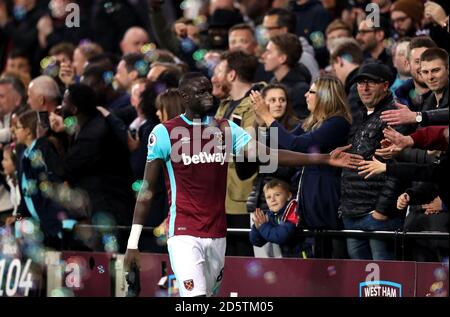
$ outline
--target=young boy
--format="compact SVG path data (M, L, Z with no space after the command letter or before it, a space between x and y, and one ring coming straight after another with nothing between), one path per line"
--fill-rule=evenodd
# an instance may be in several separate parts
M267 183L263 188L266 201L269 208L269 212L265 213L258 208L252 215L254 223L251 229L250 236L250 240L253 245L260 247L264 246L268 242L279 244L284 257L292 254L290 245L291 239L294 235L298 219L296 212L297 201L291 200L292 195L289 189L289 185L285 182L280 180L274 179Z

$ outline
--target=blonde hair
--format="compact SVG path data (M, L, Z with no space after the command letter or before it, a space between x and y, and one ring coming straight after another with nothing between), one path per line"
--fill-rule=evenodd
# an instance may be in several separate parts
M305 131L310 131L318 128L327 119L334 116L342 116L350 123L352 122L352 118L346 96L344 86L338 78L328 75L321 76L314 81L316 88L316 104L313 111L310 114L305 120L302 126Z

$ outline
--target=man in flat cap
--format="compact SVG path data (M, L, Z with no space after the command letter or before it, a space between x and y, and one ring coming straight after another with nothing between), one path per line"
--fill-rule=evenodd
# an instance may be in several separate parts
M400 184L397 179L390 177L372 177L367 179L356 171L346 169L342 171L341 188L342 192L339 212L342 217L345 229L350 230L379 231L394 231L402 227L403 218L401 213L396 208L397 195ZM354 124L349 141L353 145L351 151L362 156L367 160L372 160L376 149L381 147L381 142L383 138L383 130L387 125L380 119L381 111L389 109L395 109L395 103L389 88L393 81L393 75L387 66L378 62L371 62L361 65L355 78L358 93L361 100L360 105L363 112L363 118ZM385 240L347 238L347 246L349 254L352 259L381 260L394 260L393 241Z

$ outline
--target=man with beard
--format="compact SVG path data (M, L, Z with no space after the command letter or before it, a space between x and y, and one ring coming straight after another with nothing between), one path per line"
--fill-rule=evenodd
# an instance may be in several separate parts
M256 160L257 153L265 153L270 156L277 155L279 164L290 166L312 164L330 164L334 166L351 167L359 163L359 156L341 152L348 147L336 149L332 154L306 154L280 150L273 151L260 144L257 149L249 134L230 120L210 118L206 115L213 104L211 92L212 88L210 81L205 77L196 73L188 73L181 78L179 88L186 109L186 113L156 126L149 138L148 153L143 185L137 200L132 227L124 260L125 271L128 271L133 262L140 268L138 244L142 229L153 201L156 179L163 169L170 192L170 212L168 222L168 249L172 268L177 280L181 297L198 297L211 296L218 292L223 275L225 258L227 223L224 210L227 185L228 164L232 155L252 157Z
M251 106L250 93L252 86L252 82L257 66L257 60L255 56L249 55L241 51L230 51L222 55L220 63L216 66L215 75L212 80L214 86L213 93L218 97L223 99L219 107L215 116L218 119L224 119L231 120L243 129L251 128L254 124L255 120L255 115ZM247 212L246 203L248 196L252 190L254 176L242 181L237 174L235 165L233 162L229 164L228 171L227 192L225 206L228 226L234 228L250 228L250 217ZM228 237L227 254L232 255L252 256L252 248L249 241L243 241L238 237Z
M396 2L392 5L390 10L391 14L391 21L396 33L394 36L394 40L404 37L414 37L419 29L420 24L423 17L424 10L424 6L422 2L418 0L401 0Z
M384 41L389 38L390 28L389 21L382 16L380 16L379 26L375 25L371 20L363 20L359 25L357 34L355 39L359 42L364 53L364 59L374 59L379 61L388 66L393 74L396 74L396 70L393 65L392 57L389 51L385 48Z

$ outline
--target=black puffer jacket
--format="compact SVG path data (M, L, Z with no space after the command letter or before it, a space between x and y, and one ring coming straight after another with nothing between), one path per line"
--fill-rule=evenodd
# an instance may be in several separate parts
M374 210L386 215L396 215L396 204L397 198L404 186L396 178L379 175L366 179L362 176L358 174L358 170L343 169L341 189L342 189L341 202L339 210L343 217L355 217L367 214ZM357 123L353 130L354 134L350 137L349 142L352 146L351 152L363 156L365 160L371 160L377 148L380 148L380 142L383 138L383 129L387 126L380 118L381 111L396 109L392 95L390 92L375 108L373 113L370 114L364 113L361 122ZM405 127L400 127L396 129L402 133Z

